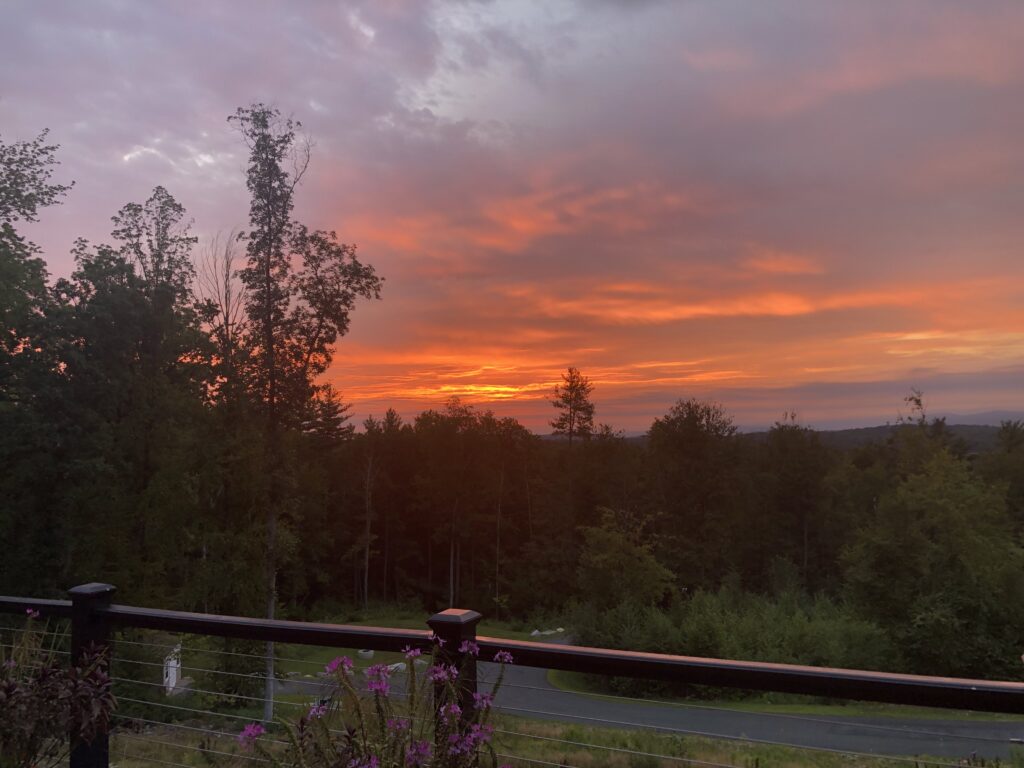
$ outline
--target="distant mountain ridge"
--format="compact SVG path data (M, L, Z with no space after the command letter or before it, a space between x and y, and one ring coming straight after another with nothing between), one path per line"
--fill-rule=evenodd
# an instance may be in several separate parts
M1024 420L1024 413L1007 411L992 411L983 413L938 415L933 418L945 418L947 426L951 433L964 441L971 452L981 452L993 449L996 445L1000 424L1005 421ZM839 450L848 450L886 439L899 424L890 424L832 429L811 427L819 436L824 446ZM769 430L762 428L741 429L741 434L756 442L765 439ZM646 443L646 434L625 436L627 441L639 444ZM561 435L545 434L539 436L545 440L559 441L567 439Z
M819 438L824 446L839 450L848 450L874 442L884 441L899 425L890 424L880 426L818 431ZM993 449L997 443L997 437L1000 427L987 424L951 424L947 423L950 433L964 441L971 452L983 452ZM763 437L767 435L767 431L746 434Z

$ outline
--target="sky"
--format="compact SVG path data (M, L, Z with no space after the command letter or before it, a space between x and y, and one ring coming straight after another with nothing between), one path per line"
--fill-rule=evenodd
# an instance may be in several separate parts
M360 419L392 407L408 418L453 396L545 432L554 411L546 400L570 364L592 379L598 420L629 433L643 432L679 398L716 399L745 427L766 426L790 410L812 426L830 427L895 421L912 386L923 390L931 413L1024 410L1024 2L983 1L658 0L418 1L177 2L0 0L0 138L29 139L45 127L61 147L58 180L76 182L62 207L47 209L27 234L43 248L53 276L69 275L73 239L109 240L111 214L162 184L188 209L201 242L247 225L246 147L225 119L240 106L263 101L300 120L313 145L312 163L296 198L296 218L312 227L334 230L385 278L381 301L361 304L327 374Z

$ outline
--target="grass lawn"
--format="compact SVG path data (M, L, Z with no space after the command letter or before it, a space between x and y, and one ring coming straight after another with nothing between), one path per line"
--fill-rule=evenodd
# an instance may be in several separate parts
M743 700L688 699L681 698L671 699L652 698L634 702L639 706L653 703L683 706L717 708L760 713L818 716L912 719L933 720L967 720L1009 722L1022 721L1022 717L1010 714L979 712L856 701L823 702L815 697L781 694L754 695ZM598 689L583 674L551 670L548 674L548 682L559 689L629 704L631 700L624 701L621 697L605 693Z
M502 716L496 719L495 749L499 754L498 763L528 768L538 761L576 768L659 768L684 764L762 768L892 768L914 764L906 761L800 749L650 732L533 721L518 717ZM154 725L138 733L117 732L111 739L110 760L112 768L145 768L155 761L187 766L207 766L234 762L232 755L240 762L253 756L240 751L234 737L241 725L210 724L225 733L211 738L197 731ZM1010 768L1024 768L1024 757L1016 752L1009 760L995 763ZM486 756L480 762L481 768L490 768L490 761ZM207 727L202 723L193 721L189 727ZM948 758L935 758L942 764L948 764ZM928 758L921 757L922 764L927 764Z

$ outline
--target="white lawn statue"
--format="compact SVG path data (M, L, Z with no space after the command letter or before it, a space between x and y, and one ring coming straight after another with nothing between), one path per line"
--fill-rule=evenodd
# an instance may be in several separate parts
M181 661L181 645L177 644L174 648L164 659L163 670L163 680L166 694L170 696L174 694L180 683Z

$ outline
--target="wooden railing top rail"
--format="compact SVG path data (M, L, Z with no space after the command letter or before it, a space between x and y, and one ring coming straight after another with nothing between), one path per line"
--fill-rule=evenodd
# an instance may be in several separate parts
M882 672L706 658L501 639L474 635L479 615L471 611L449 610L430 619L431 628L458 630L452 637L475 640L481 648L481 661L490 661L499 650L511 651L517 665L615 676L636 677L703 685L980 711L1024 714L1024 683L887 673ZM101 604L92 609L91 617L110 625L237 638L334 647L355 647L386 651L400 651L407 646L427 648L432 640L430 631L262 619ZM72 617L72 602L0 596L0 612L23 613L29 608L56 617Z

